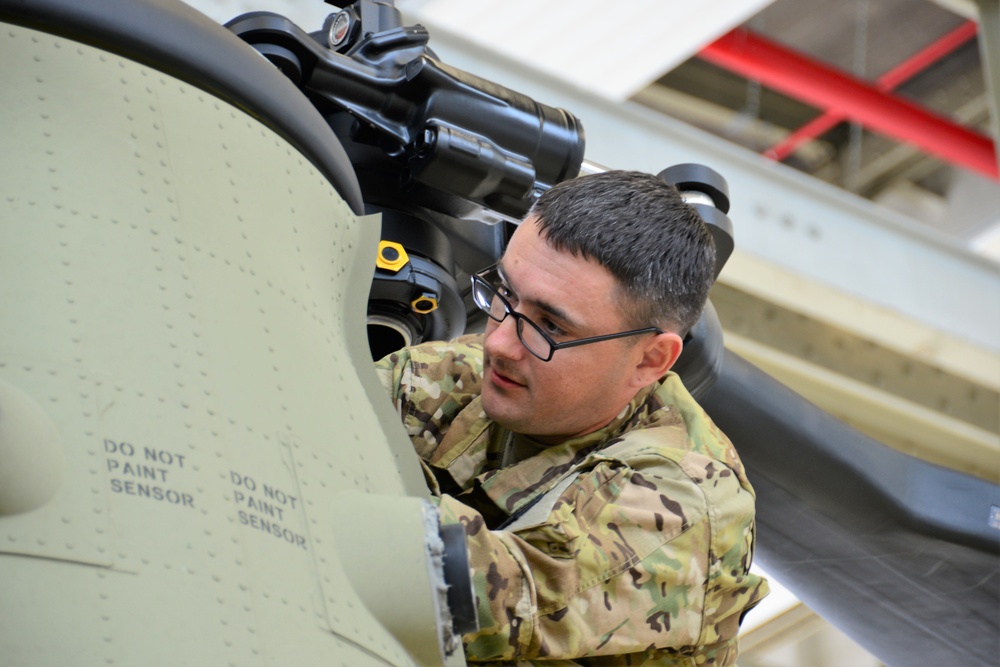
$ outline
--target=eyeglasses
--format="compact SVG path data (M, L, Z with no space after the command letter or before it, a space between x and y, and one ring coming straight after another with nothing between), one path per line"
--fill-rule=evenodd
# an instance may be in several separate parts
M519 339L528 351L541 360L546 362L550 360L556 350L581 345L649 333L662 334L662 329L651 327L604 335L583 338L561 342L556 342L535 323L525 316L515 311L509 301L490 283L502 283L496 266L492 266L472 276L472 292L474 303L494 321L501 322L509 315L515 319L516 329Z

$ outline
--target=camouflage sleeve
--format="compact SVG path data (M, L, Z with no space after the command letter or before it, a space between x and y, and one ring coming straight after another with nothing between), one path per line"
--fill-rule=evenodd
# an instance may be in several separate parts
M387 392L418 454L425 459L429 459L453 419L479 392L482 370L482 354L478 336L465 336L448 343L428 343L403 349L386 356L375 364L376 373Z
M701 461L669 461L651 454L624 462L606 459L578 476L554 498L539 500L552 506L541 520L503 530L487 530L480 514L447 495L440 498L443 521L464 523L468 537L481 625L480 632L465 637L468 660L557 660L593 656L634 654L627 664L731 665L736 657L735 641L741 610L760 595L759 584L747 577L753 518L753 499L734 476L715 476L714 488L735 499L727 508L716 508L692 474L705 476Z

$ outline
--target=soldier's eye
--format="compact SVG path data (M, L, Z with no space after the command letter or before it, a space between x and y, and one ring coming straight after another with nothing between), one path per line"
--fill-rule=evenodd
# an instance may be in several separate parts
M554 338L562 337L566 335L566 331L546 317L540 321L540 327L545 333Z

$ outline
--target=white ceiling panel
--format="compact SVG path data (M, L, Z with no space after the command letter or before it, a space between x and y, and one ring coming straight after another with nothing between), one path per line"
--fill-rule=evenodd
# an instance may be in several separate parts
M424 24L432 32L445 31L501 55L515 63L559 78L577 87L613 101L624 100L694 54L703 46L753 16L772 0L707 0L697 3L686 0L631 0L614 4L596 0L505 0L501 2L458 0L397 0L396 5L410 21Z

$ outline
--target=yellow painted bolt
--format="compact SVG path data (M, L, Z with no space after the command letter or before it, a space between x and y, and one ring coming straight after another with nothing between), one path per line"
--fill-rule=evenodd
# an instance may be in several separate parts
M401 244L394 242L383 240L379 243L376 265L378 268L390 271L394 273L403 268L409 261L408 255Z
M414 311L420 314L426 314L432 312L437 309L438 305L435 293L426 293L411 302L411 306Z

